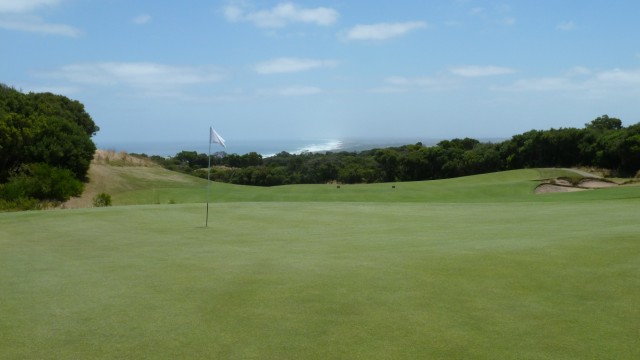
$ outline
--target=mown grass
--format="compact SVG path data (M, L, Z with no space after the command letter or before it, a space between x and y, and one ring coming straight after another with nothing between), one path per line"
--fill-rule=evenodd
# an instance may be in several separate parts
M0 214L0 358L52 359L67 358L128 358L325 359L329 358L370 359L409 358L634 359L639 357L638 336L640 288L638 186L567 194L532 195L536 171L522 171L435 182L347 186L300 186L260 189L213 184L209 228L204 228L205 204L122 206L109 208ZM188 201L189 190L178 189L169 195L179 201ZM133 198L152 191L121 192L120 201Z
M299 202L397 202L474 203L497 202L536 202L561 201L565 198L582 201L616 198L638 198L638 190L632 186L624 187L608 192L603 189L572 194L534 195L534 190L541 180L559 176L578 176L570 171L558 169L528 169L502 172L442 180L393 183L345 185L325 184L276 186L269 188L228 184L212 182L209 191L205 180L185 176L192 182L151 182L145 179L139 180L136 186L116 191L113 197L115 205L184 203L206 202L208 198L210 202L251 202L274 201Z

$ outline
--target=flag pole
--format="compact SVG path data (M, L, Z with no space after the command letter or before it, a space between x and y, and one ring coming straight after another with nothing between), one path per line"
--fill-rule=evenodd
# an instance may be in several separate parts
M210 191L210 182L211 160L211 146L212 140L211 136L212 132L212 128L210 126L210 137L208 151L208 164L207 189L206 210L206 216L205 227L208 227L209 205Z
M205 227L208 227L209 205L210 191L211 181L210 177L211 173L211 144L214 143L220 144L224 148L226 148L225 141L211 126L210 128L210 134L208 156L208 161L207 184L207 188L206 211L206 216Z

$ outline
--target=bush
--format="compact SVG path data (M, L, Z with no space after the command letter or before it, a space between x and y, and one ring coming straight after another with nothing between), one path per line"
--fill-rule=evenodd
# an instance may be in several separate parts
M14 200L10 200L0 199L0 211L14 211L37 210L42 209L42 204L38 200L31 198L19 198Z
M112 202L111 197L109 194L105 193L100 193L93 198L93 203L94 207L104 207L111 206Z
M42 163L22 165L16 173L10 176L9 180L0 190L0 198L9 201L32 198L37 200L66 201L71 197L81 195L84 186L74 175L70 170L55 167Z

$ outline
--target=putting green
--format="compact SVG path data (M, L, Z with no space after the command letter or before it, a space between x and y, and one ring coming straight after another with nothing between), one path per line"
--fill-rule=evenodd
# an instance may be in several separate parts
M279 201L298 192L308 199L313 188L297 187L259 190L264 198L271 196L274 201L231 201L242 194L227 193L228 199L210 204L209 228L204 228L205 204L150 205L0 214L0 358L41 359L80 358L216 358L231 359L424 358L633 359L639 356L638 335L640 293L639 186L568 194L530 195L531 182L522 173L506 174L429 183L400 183L395 190L411 189L442 197L440 202L394 201L357 201L358 193L348 201ZM472 196L475 181L478 193L500 183L508 194L499 201L483 201L487 194ZM389 184L374 186L331 188L332 194L342 190L366 192L392 191ZM464 202L445 197L457 186L468 194Z

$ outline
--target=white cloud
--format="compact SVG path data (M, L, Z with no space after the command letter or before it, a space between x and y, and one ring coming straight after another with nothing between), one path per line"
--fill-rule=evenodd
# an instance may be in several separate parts
M469 11L470 15L475 16L480 15L484 13L485 13L485 9L481 7L474 7Z
M0 18L0 27L8 30L12 30L30 32L51 35L58 35L72 37L76 37L80 35L81 31L74 27L68 25L62 24L47 23L36 17L20 17L12 19L4 19Z
M410 78L398 76L393 76L385 79L386 83L397 86L418 86L422 87L427 86L432 86L438 83L438 80L433 78L423 77L418 77Z
M456 75L464 77L481 77L512 74L516 70L509 68L505 67L493 66L461 66L459 67L450 68L450 72Z
M59 4L61 0L0 0L0 13L25 13L33 11L43 7L50 6L55 6Z
M144 62L121 63L115 62L99 62L97 63L83 63L66 65L55 71L45 74L46 76L65 80L73 83L106 86L124 85L138 88L151 89L169 89L189 85L214 82L222 79L221 72L215 67L201 67L173 66L161 64Z
M583 87L578 83L572 83L569 79L561 77L543 77L541 78L537 78L521 79L510 85L506 86L495 86L490 89L494 90L498 90L522 92L539 92L562 91L562 92L579 90Z
M262 74L288 73L299 72L322 67L332 67L336 66L337 62L332 60L301 59L298 58L279 58L257 64L254 69L257 73Z
M622 96L638 96L640 85L640 69L615 69L598 72L595 73L588 69L583 67L575 67L562 76L521 79L509 85L503 86L495 86L491 88L492 90L513 92L547 92L570 93L581 93L591 96L595 95L598 96L605 94L616 94Z
M446 91L454 89L458 87L459 83L456 79L445 77L415 77L391 76L384 79L385 85L383 86L370 89L370 92L379 93L400 93L418 89L433 91Z
M349 30L347 32L345 36L347 40L384 40L403 35L414 30L427 27L427 23L420 21L411 21L413 22L391 23L382 23L366 25L357 25Z
M80 36L81 30L69 25L46 22L39 17L32 14L43 7L51 7L59 5L62 0L0 0L0 28L8 30L20 31L50 35L58 35L72 37Z
M566 74L566 76L570 77L579 76L584 76L592 74L592 72L589 68L582 66L578 66L571 68Z
M510 16L503 18L503 24L509 26L515 25L517 21L515 17Z
M486 7L473 7L468 10L468 15L474 19L486 22L490 24L494 24L508 26L514 26L517 22L517 18L512 15L512 10L511 6L504 4L496 4ZM460 4L462 5L467 6L467 4Z
M259 27L272 28L276 28L283 27L291 23L305 23L326 26L334 24L340 15L336 10L324 7L310 8L303 8L291 2L277 4L274 8L268 10L252 11L245 4L235 3L225 6L223 11L227 20L232 22L245 21L250 22Z
M574 22L570 21L566 21L557 25L556 28L557 30L566 31L571 31L576 29L576 26Z
M376 87L369 90L369 92L374 93L385 94L404 93L410 90L409 89L409 88L404 87L392 86L383 86L379 87Z
M393 76L387 77L384 81L385 85L381 87L377 87L370 90L371 92L378 93L401 93L406 92L416 87L420 88L437 86L439 84L438 80L432 78L424 77L415 77L411 78L399 76Z
M311 86L290 86L286 87L267 89L258 90L258 94L264 96L302 96L313 95L321 93L323 91L320 88Z
M244 10L242 6L229 4L223 8L223 11L226 19L231 22L235 22L243 20L244 16Z
M143 25L151 22L152 20L152 16L147 14L142 14L138 16L137 16L132 19L132 23L139 25Z
M625 70L616 68L616 69L601 72L597 74L595 78L599 81L604 82L609 84L626 85L640 85L640 69L630 70Z

